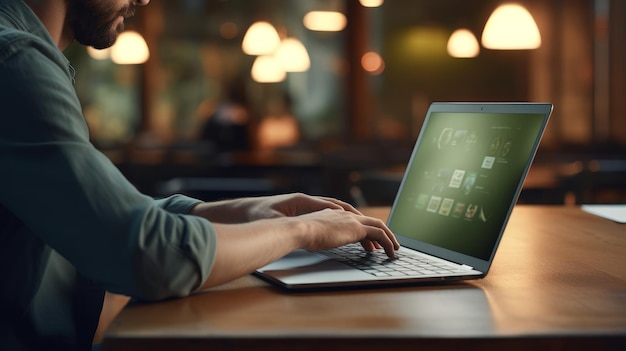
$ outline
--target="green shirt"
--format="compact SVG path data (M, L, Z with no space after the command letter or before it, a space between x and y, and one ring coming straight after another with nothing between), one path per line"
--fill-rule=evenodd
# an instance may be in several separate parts
M90 144L88 130L73 84L73 70L40 21L22 0L1 0L0 5L0 278L0 350L45 349L89 349L101 307L104 289L142 299L154 300L187 295L202 284L211 270L215 254L216 236L212 226L206 219L185 214L199 201L181 196L155 200L138 192L108 159Z

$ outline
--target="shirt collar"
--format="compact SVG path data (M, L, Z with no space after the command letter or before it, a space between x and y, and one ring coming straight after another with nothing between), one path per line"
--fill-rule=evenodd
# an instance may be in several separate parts
M22 0L3 0L0 4L0 20L3 22L9 22L6 24L10 24L16 29L30 33L48 41L56 46L47 30L43 24L27 4Z
M27 4L22 0L0 0L0 26L5 25L21 31L27 32L45 41L58 50L59 54L67 64L69 73L73 81L74 78L74 71L67 59L59 49L46 28L37 16Z

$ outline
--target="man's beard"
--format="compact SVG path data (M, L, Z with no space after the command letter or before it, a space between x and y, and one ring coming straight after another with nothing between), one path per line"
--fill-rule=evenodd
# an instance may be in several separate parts
M112 8L103 1L95 0L67 0L69 13L69 23L74 33L75 39L80 43L87 46L91 46L97 49L103 49L112 46L115 42L119 34L124 28L123 22L117 25L114 24L120 16L129 17L134 13L134 8L129 6L125 7L121 10Z

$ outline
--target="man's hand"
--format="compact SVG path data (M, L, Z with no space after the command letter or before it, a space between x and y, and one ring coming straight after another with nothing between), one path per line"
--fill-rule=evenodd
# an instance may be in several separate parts
M249 273L256 269L276 260L294 250L304 248L314 250L319 250L342 246L349 243L359 242L368 251L383 248L389 257L394 257L399 245L395 237L381 220L342 209L325 209L296 216L283 215L273 218L253 221L241 224L213 224L218 236L218 243L215 262L209 277L199 289L203 289L221 284Z
M304 248L316 251L326 249L337 247L356 242L360 242L364 249L368 251L382 248L389 257L395 257L395 252L400 246L396 238L386 226L382 220L350 212L327 209L310 213L294 218L301 221L305 228L303 233L304 243Z

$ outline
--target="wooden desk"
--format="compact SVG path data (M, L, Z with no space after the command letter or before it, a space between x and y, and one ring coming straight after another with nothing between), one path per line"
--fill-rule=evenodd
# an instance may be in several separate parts
M434 350L455 349L500 350L624 350L626 345L626 227L588 214L575 207L518 206L514 211L490 274L483 280L453 285L294 293L280 291L251 276L240 279L221 287L187 298L153 304L128 306L117 318L105 336L105 350L323 350ZM366 209L367 214L385 218L389 209Z

